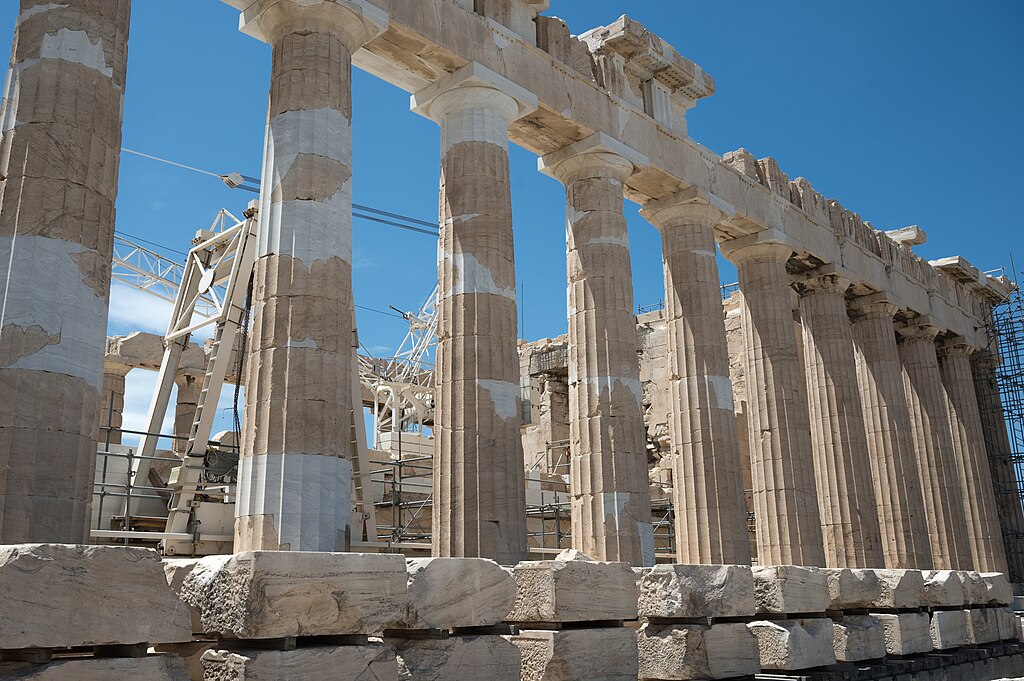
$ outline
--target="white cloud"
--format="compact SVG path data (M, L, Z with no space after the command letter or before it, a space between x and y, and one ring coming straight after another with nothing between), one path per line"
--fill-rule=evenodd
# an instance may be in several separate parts
M126 335L134 331L142 331L162 335L166 333L173 308L173 304L146 292L119 282L113 282L111 289L110 306L107 333L113 335ZM201 343L212 335L212 325L193 333L193 340Z

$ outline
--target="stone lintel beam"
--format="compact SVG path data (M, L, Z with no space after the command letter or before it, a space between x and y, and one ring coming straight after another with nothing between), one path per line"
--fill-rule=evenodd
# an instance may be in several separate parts
M156 371L160 369L165 348L163 338L159 335L143 332L135 332L127 336L108 336L105 358L106 363L118 363L134 368ZM207 356L205 350L198 343L190 342L182 354L178 372L193 376L201 376L205 374Z
M278 36L303 30L303 27L313 27L319 32L327 30L338 36L352 53L387 30L390 19L385 11L367 0L247 0L234 5L243 4L239 27L242 32L261 41L273 44Z
M900 228L902 229L884 231L886 235L895 242L906 247L921 245L927 242L927 232L916 225Z

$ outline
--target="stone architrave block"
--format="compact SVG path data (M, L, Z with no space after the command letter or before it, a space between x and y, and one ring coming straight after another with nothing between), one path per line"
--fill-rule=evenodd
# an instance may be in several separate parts
M520 681L521 665L521 653L516 645L500 636L471 636L467 637L453 637L441 640L388 638L386 642L395 649L399 670L399 678L410 681Z
M204 681L323 681L327 679L343 679L347 681L398 681L399 669L394 652L386 644L359 645L300 648L288 651L272 650L210 650L203 655Z
M636 578L632 568L626 563L598 562L583 560L523 562L512 568L517 588L516 602L506 621L524 623L553 623L628 620L637 619L638 607Z
M634 629L621 627L574 629L556 631L523 630L520 634L505 637L518 647L522 657L521 681L577 681L585 679L599 679L603 681L636 681L638 676L637 637Z
M833 620L826 618L816 619L797 619L774 621L756 621L746 625L758 639L761 667L765 670L792 671L807 669L835 664Z
M320 636L379 633L393 627L407 616L409 603L405 559L402 555L304 552L261 552L204 558L185 579L182 588L182 597L188 604L201 610L203 628L208 633L236 639L259 639L298 636Z
M844 616L842 620L834 622L834 648L836 657L839 662L851 662L884 658L886 653L885 627L878 618L866 615Z
M964 605L964 588L959 572L951 570L942 570L940 571L928 571L924 572L925 585L924 590L925 598L924 605L936 607L955 607Z
M964 606L977 605L985 605L988 601L988 585L983 578L980 573L973 571L960 571L959 573L964 589Z
M927 653L933 649L930 631L930 617L926 612L893 614L887 613L875 613L871 615L881 621L884 628L884 636L886 652L890 655L906 656Z
M1013 588L1005 574L1001 573L982 573L981 576L987 587L987 599L986 603L992 605L1001 605L1005 606L1013 603L1014 599Z
M966 617L966 644L973 645L991 643L1001 640L998 608L982 608L964 610Z
M0 678L4 681L190 681L184 661L177 657L166 655L151 655L143 658L84 658L56 660L46 664L36 664L20 662L0 663Z
M867 608L882 596L882 585L874 570L864 569L832 568L823 570L827 578L830 597L830 603L827 609L836 611Z
M961 647L967 642L967 611L959 610L933 611L931 618L930 633L933 647L938 650L943 650Z
M708 679L731 678L759 673L761 667L757 637L743 623L717 624L711 626L687 624L660 624L644 623L637 632L637 640L640 678L667 681L694 679Z
M872 603L872 607L894 609L919 608L925 602L924 595L924 577L922 572L918 570L896 569L875 570L882 586L882 593L878 600Z
M760 613L783 614L818 613L826 611L830 602L829 585L825 574L821 569L795 566L756 566L752 569L755 583L756 609Z
M510 572L492 560L477 558L439 558L407 558L409 602L409 614L398 628L417 629L445 629L493 626L505 619L511 611L516 599L516 583Z
M141 548L44 544L0 546L0 649L49 648L147 643L173 643L191 641L189 609L167 585L160 557L154 550Z
M753 573L750 566L726 565L671 565L663 564L648 568L636 568L638 595L638 610L640 618L659 619L679 619L709 617L745 617L754 615L756 610Z

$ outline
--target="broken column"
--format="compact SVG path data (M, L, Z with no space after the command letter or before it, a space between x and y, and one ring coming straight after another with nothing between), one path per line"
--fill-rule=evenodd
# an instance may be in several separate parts
M540 159L540 169L565 184L567 196L567 238L570 440L573 547L596 559L627 562L638 566L654 564L654 543L647 466L647 446L639 371L628 232L623 210L624 182L648 160L609 137L599 133Z
M254 320L246 381L247 391L236 509L235 551L255 550L332 551L348 549L351 515L350 503L353 448L351 432L352 403L354 320L351 283L351 54L386 27L388 17L373 6L353 0L259 0L243 12L243 31L274 46L261 210L260 241L253 286Z
M196 415L196 411L203 385L203 378L185 373L181 373L176 377L177 395L173 432L176 437L172 446L174 452L182 456L187 452L188 442ZM213 399L219 399L219 395Z
M897 330L901 338L899 348L914 446L913 450L917 467L920 471L926 521L934 569L953 569L970 566L971 555L967 538L962 496L953 449L949 416L934 343L939 330L921 319L899 326Z
M975 392L970 357L975 350L960 338L952 338L943 342L939 348L940 370L947 400L954 450L957 459L967 525L967 537L973 560L970 568L982 572L1008 572L1002 534L997 515L996 501L977 399Z
M107 444L121 444L123 419L124 400L126 385L126 377L132 367L122 364L105 361L103 375L103 390L100 404L99 417L100 430L98 436L98 442L101 448Z
M932 564L921 484L921 475L915 462L914 445L900 359L892 320L899 307L879 293L856 300L851 306L853 321L853 334L859 389L882 537L882 548L886 567L928 569Z
M878 516L867 446L864 415L858 394L856 365L853 356L853 344L845 297L850 281L834 273L820 272L801 277L795 284L801 294L800 311L804 340L804 357L807 379L812 440L819 493L818 498L824 537L826 563L830 567L882 567L884 563Z
M676 522L675 533L676 559L681 563L728 564L750 563L750 543L743 498L742 465L737 434L718 266L714 230L726 215L719 201L692 189L645 204L642 214L661 231L665 284L665 314L667 326L670 393L669 431L673 453L673 502Z
M722 244L724 254L737 265L742 295L742 321L745 349L745 371L750 418L749 436L759 563L763 564L824 566L825 560L817 498L807 405L793 319L793 307L786 264L793 252L792 246L776 241L764 241L757 235L751 242L746 239Z
M77 543L86 541L103 386L103 370L129 29L130 0L70 4L22 0L7 85L0 164L0 281L5 282L0 347L0 488L0 544L42 541Z
M490 558L502 564L514 564L526 555L525 490L519 407L519 363L517 347L517 312L507 130L514 120L536 109L536 96L474 62L413 96L413 109L440 124L442 150L440 208L438 345L436 355L436 397L433 511L433 555Z

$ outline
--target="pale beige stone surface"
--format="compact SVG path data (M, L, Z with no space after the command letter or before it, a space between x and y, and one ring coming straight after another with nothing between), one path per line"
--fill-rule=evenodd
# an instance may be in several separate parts
M931 640L934 648L940 650L961 647L967 642L967 617L968 611L962 610L945 610L941 611L934 611L931 616L930 631Z
M407 560L409 600L409 614L402 624L402 628L417 629L473 627L491 626L505 619L516 601L516 583L511 573L491 560L475 558L421 558Z
M199 564L201 559L197 558L179 559L170 559L164 558L163 565L165 578L172 591L180 597L182 593L182 588L185 580ZM192 629L194 633L202 632L201 609L193 607L189 607Z
M853 569L845 568L832 568L824 570L827 578L830 597L829 610L840 610L865 608L877 601L882 595L882 584L874 570Z
M880 659L886 655L885 627L878 618L867 615L843 616L841 621L834 621L834 636L833 641L836 658L840 662L850 662L866 660Z
M638 610L637 585L633 569L627 563L608 563L583 560L522 562L513 569L517 589L516 603L506 620L512 622L580 622L636 619Z
M524 630L518 635L505 637L518 647L522 656L521 681L577 681L583 679L600 679L604 681L635 681L638 677L637 636L633 628L608 628L549 631Z
M964 587L959 573L950 570L942 571L925 571L923 575L925 580L924 591L924 604L939 607L960 606L965 604Z
M636 569L637 578L639 617L644 618L742 617L753 615L756 610L753 572L749 566L725 565L675 565L661 564L651 568Z
M879 598L870 605L875 607L896 609L920 607L925 601L925 589L923 572L916 570L889 569L875 571L882 586L882 592Z
M95 658L60 660L41 665L25 663L0 663L0 678L4 681L190 681L183 660L170 655L151 655L144 658Z
M966 644L971 645L979 645L998 641L1002 639L999 621L999 608L973 608L964 610L966 618Z
M757 637L742 623L703 625L660 625L644 623L637 632L637 638L640 678L671 681L689 679L717 679L758 673L761 669Z
M387 642L396 652L399 671L398 678L410 681L519 681L521 670L521 654L518 647L503 636L472 636L468 637L454 637L442 640L388 638Z
M926 613L916 612L895 614L889 613L872 613L874 617L881 621L884 628L884 639L887 653L891 655L913 655L927 652L933 649L930 631L930 616Z
M821 613L827 610L831 599L828 581L825 573L819 569L785 565L783 566L754 566L753 571L757 612L779 614Z
M967 605L984 605L988 603L988 586L981 574L975 571L958 571L964 590L964 603Z
M234 555L205 558L183 582L182 597L189 605L201 609L203 630L226 638L249 639L356 634L375 634L392 627L406 617L409 603L405 559L402 555L296 552L246 552Z
M1004 573L982 573L981 576L986 585L987 599L987 604L1008 605L1013 602L1014 596L1014 591L1012 586Z
M0 649L67 647L111 644L166 643L192 640L188 608L167 585L159 556L154 550L138 548L38 544L32 545L0 546Z
M793 671L836 664L836 658L833 646L833 623L830 618L770 621L757 621L746 625L758 639L761 667L766 670L786 670Z
M239 649L234 651L212 650L205 653L202 660L206 681L317 681L336 679L350 681L396 681L399 677L399 668L393 651L387 645L372 644L357 646L337 646L301 648L289 651Z

